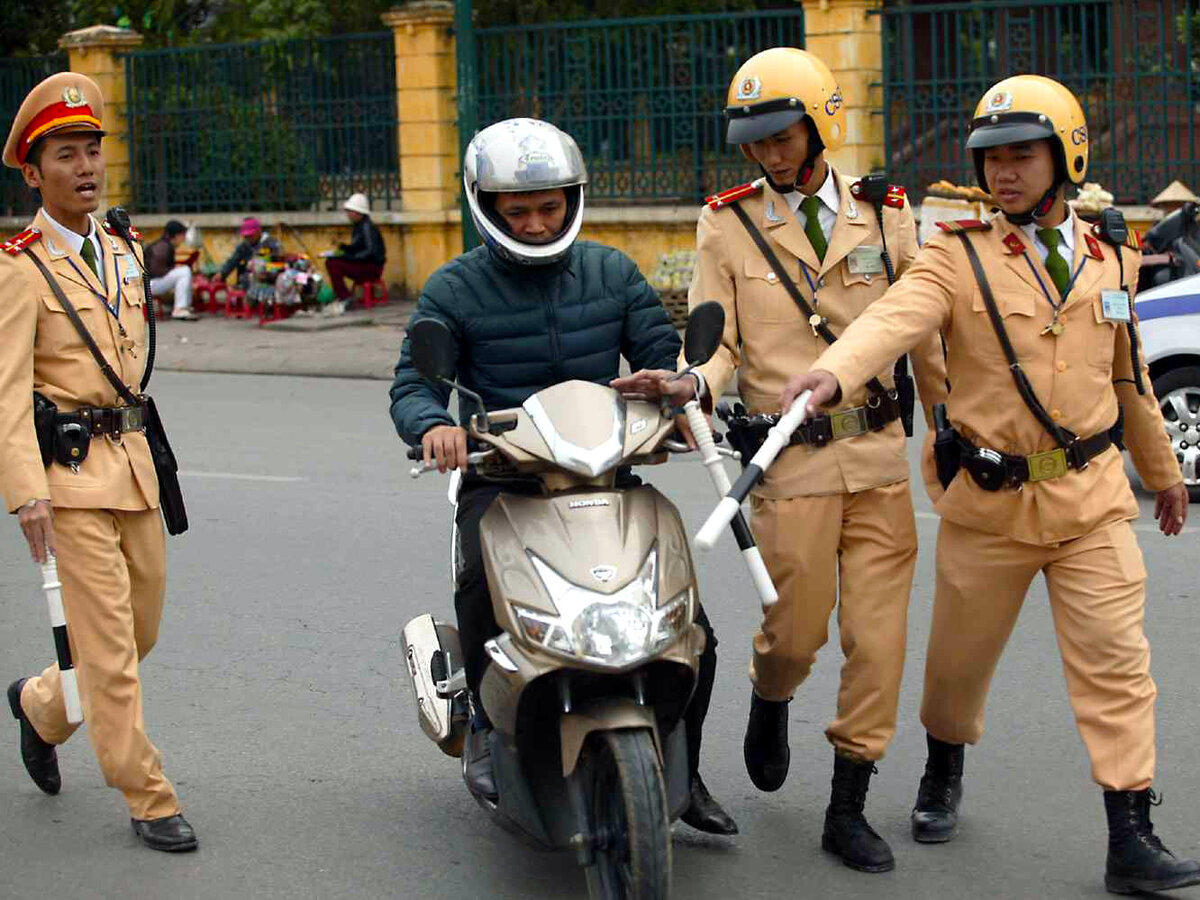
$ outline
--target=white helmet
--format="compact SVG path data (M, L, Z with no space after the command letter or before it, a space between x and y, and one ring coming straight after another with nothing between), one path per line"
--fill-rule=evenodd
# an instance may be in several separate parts
M584 187L587 182L586 168L577 144L569 135L547 122L528 118L499 121L477 133L467 147L463 167L464 189L474 222L486 245L501 258L522 265L546 265L562 259L569 251L581 228L584 208ZM497 193L520 193L556 189L565 188L567 197L567 216L561 233L547 244L534 244L522 241L513 236L487 195Z

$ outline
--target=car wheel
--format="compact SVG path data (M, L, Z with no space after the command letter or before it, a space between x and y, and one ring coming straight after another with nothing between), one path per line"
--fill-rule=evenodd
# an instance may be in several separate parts
M1166 372L1154 381L1153 385L1171 442L1172 448L1180 464L1191 501L1200 503L1200 367L1191 366L1179 368Z

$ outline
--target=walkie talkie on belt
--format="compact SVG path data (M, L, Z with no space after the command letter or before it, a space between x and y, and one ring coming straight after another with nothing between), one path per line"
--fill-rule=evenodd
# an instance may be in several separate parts
M937 476L943 489L947 489L959 471L962 452L955 432L948 418L945 404L940 403L933 406L932 413L935 430L935 435L933 451Z

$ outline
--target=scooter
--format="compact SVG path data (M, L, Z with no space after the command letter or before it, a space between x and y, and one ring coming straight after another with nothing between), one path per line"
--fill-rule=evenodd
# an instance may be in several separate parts
M500 494L481 520L480 537L488 584L501 634L484 645L489 661L480 685L480 699L494 727L489 739L497 797L473 796L497 823L547 849L570 850L584 870L592 898L660 898L668 896L671 877L670 822L687 807L689 780L683 715L694 688L705 636L694 620L698 602L696 577L684 526L676 507L652 486L617 487L619 467L663 463L671 453L689 452L688 446L672 439L674 418L656 402L627 398L608 387L572 380L535 393L520 408L488 413L479 397L454 381L454 342L443 323L426 318L410 329L413 364L424 379L452 387L475 402L479 411L469 419L470 469L485 478L532 477L541 481L541 494ZM457 629L427 614L405 625L402 640L421 728L447 755L461 756L470 712ZM719 344L724 318L709 311L688 324L685 354L691 364L707 360Z

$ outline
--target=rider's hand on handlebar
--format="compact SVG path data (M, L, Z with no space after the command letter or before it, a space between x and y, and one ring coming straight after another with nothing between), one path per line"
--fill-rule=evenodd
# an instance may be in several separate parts
M681 406L694 398L697 383L694 377L675 378L676 373L664 369L654 370L643 369L633 374L610 381L610 386L625 395L635 394L651 399L664 399L673 406Z
M422 446L424 463L428 468L435 460L438 471L442 473L455 469L466 469L468 452L467 443L467 433L465 429L457 426L442 425L431 428L422 436Z
M803 374L790 377L780 396L781 409L785 412L790 408L796 397L807 390L811 390L812 394L808 403L808 415L819 415L820 407L832 405L840 398L841 389L835 376L829 372L818 368Z

